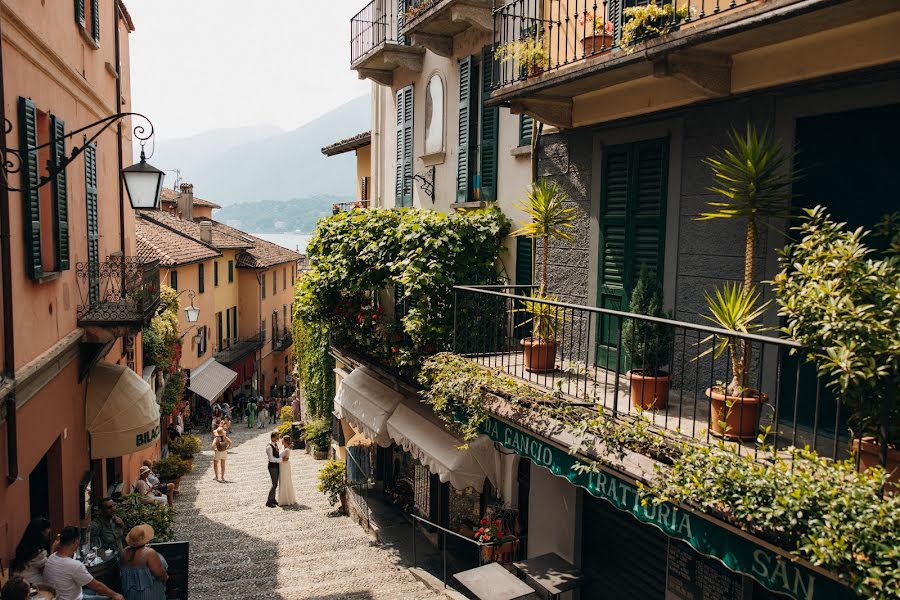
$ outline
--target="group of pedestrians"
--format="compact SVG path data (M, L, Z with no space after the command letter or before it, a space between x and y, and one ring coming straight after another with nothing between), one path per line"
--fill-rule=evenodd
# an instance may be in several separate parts
M68 525L51 540L51 526L47 519L39 518L30 522L16 550L10 571L11 576L0 592L1 600L26 600L32 596L32 588L42 584L55 589L57 600L82 600L85 587L98 595L116 600L166 600L165 586L168 576L166 559L148 545L155 535L153 528L146 524L136 525L123 537L124 523L114 514L114 502L106 497L101 504L101 510L109 512L109 503L113 508L108 520L112 525L108 531L112 538L99 543L110 544L110 550L118 550L121 587L121 593L114 591L91 575L84 563L75 557L82 542L80 529Z

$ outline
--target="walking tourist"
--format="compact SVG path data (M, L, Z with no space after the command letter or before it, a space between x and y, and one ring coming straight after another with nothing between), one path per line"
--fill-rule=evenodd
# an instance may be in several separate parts
M279 438L278 432L272 432L270 435L270 444L267 446L266 451L268 462L268 470L271 481L271 486L266 504L267 507L273 508L278 506L276 499L276 493L279 482L281 458L278 444Z
M279 478L277 494L277 501L280 506L293 506L297 504L295 488L292 479L292 473L289 461L291 450L291 435L285 435L282 439L279 451L282 461L279 466Z
M256 402L251 399L247 403L247 424L248 428L254 428L256 424L257 412L257 407Z
M232 442L227 436L227 431L221 427L215 430L212 445L214 452L214 457L213 461L214 469L214 480L222 482L225 482L225 467L227 456L227 450L232 447Z
M156 490L156 488L148 482L148 477L152 470L147 466L142 466L139 471L139 478L135 483L134 488L135 492L139 494L141 501L146 504L151 504L155 502L167 502L170 507L174 507L173 493L164 495Z
M31 584L43 583L42 575L44 567L49 555L53 550L51 549L50 536L51 528L49 520L42 518L36 518L29 523L19 543L16 548L14 557L11 562L10 569L12 575L18 575Z
M120 552L121 586L125 600L166 600L166 582L168 578L168 565L164 557L147 545L152 539L155 533L152 527L146 524L141 524L131 529L126 538L127 547Z
M294 393L293 398L291 403L293 415L293 421L301 421L301 405L298 393Z
M82 588L86 587L103 596L116 600L125 600L122 595L114 591L93 577L82 562L72 558L80 542L80 534L78 528L71 526L67 526L61 531L58 549L49 556L46 562L43 575L44 583L56 590L56 600L83 600Z
M260 398L260 400L258 403L259 409L258 424L258 428L262 429L268 422L268 411L264 399Z
M118 553L123 549L124 529L125 525L121 518L116 515L116 505L112 498L106 497L100 501L98 516L92 520L90 527L90 545L103 549L111 549Z

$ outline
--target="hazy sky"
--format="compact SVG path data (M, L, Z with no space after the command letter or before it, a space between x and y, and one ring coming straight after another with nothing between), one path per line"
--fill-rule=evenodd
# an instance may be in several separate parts
M349 70L349 19L364 6L366 0L125 0L137 30L130 35L133 109L150 117L156 126L158 141L186 137L212 129L271 123L285 130L296 128L351 98L367 93L370 87Z

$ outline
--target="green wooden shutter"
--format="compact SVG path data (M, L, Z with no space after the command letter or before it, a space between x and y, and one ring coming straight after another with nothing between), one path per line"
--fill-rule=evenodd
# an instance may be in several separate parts
M22 191L26 270L29 278L38 279L44 275L42 264L39 176L39 154L35 149L38 145L37 118L37 110L31 99L19 97L19 127L21 155L21 174L20 178Z
M90 284L90 299L96 303L99 299L99 222L96 163L96 146L92 144L85 148L84 154L85 176L85 189L87 213L87 230L88 264ZM176 284L172 286L177 290L177 279Z
M409 44L406 36L400 34L405 26L405 13L409 4L411 4L406 0L397 0L397 42L404 45Z
M203 262L198 265L198 293L205 293L205 268Z
M499 108L484 106L490 97L492 81L499 79L499 63L494 57L491 46L483 47L481 65L481 118L479 154L481 189L480 200L493 201L497 200L498 166Z
M474 145L473 141L476 135L477 119L473 117L472 113L475 103L477 84L474 80L475 63L474 57L470 56L460 59L459 64L458 142L457 164L457 202L466 202L471 198L470 187L470 177L473 167Z
M395 207L411 207L413 203L413 99L413 86L407 86L397 92L397 121L396 144L396 156Z
M100 38L100 15L99 0L91 0L92 22L91 32L93 40L99 44Z
M50 121L51 155L51 162L54 169L60 169L59 173L51 181L54 210L55 260L55 269L58 271L69 270L70 264L67 181L65 169L60 168L66 159L64 121L55 116L51 115Z
M75 16L76 22L83 26L86 24L85 19L85 0L74 0L75 12Z
M629 223L629 244L627 260L630 267L627 273L626 288L630 293L642 267L646 267L650 274L662 283L663 273L667 183L668 141L663 139L637 143L633 150L635 179Z
M519 115L519 146L531 146L533 137L533 119L530 115L524 114Z
M518 286L526 286L533 284L533 240L525 237L516 237L516 244L515 283ZM521 294L524 290L520 289L516 292Z

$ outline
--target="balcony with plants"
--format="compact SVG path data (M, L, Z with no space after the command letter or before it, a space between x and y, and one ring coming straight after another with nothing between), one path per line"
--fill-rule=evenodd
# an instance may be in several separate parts
M158 260L143 262L137 257L111 255L106 261L76 263L76 278L78 295L77 316L79 326L133 332L141 329L142 325L152 317L160 301L160 273Z
M407 0L405 9L402 16L403 33L411 38L412 43L423 46L441 56L448 57L453 56L453 37L472 28L486 34L492 33L493 27L493 19L492 14L493 0Z
M293 335L291 329L285 327L278 330L272 341L273 351L283 351L289 349L293 343Z
M252 353L260 349L265 345L266 337L265 331L261 330L250 335L227 341L220 347L214 349L214 356L215 360L227 366L231 366Z
M373 0L351 18L351 69L356 71L361 78L368 78L383 85L391 85L393 81L393 71L400 67L417 72L421 71L424 52L424 48L411 46L408 37L403 33L404 25L403 3L390 1Z

